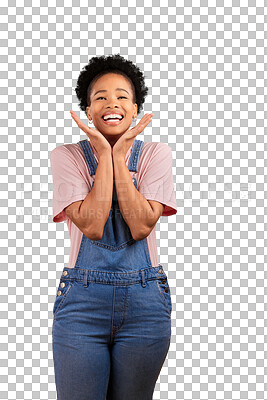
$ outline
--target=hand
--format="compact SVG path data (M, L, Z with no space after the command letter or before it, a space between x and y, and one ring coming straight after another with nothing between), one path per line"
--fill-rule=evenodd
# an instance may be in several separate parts
M80 129L84 131L90 140L90 141L96 150L97 151L98 159L103 153L108 152L111 154L112 151L109 143L103 135L97 130L93 128L86 126L79 118L75 113L75 112L71 110L70 113L72 117L77 124Z
M149 114L145 114L136 126L129 130L120 137L114 145L112 149L112 155L117 157L121 156L124 160L127 153L127 152L134 141L136 136L143 131L146 126L150 123L152 119L153 113L147 113Z

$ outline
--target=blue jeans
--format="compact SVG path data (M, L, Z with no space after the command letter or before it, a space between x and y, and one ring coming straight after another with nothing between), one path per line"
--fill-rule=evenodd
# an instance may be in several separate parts
M53 309L53 355L58 400L151 400L156 382L169 348L171 335L171 313L172 309L170 289L166 275L161 265L156 267L152 266L146 238L138 241L134 240L130 230L120 212L115 183L113 183L113 195L110 213L105 225L101 240L94 241L83 235L74 269L64 267ZM85 140L80 142L90 174L95 176L97 165L89 141ZM128 164L128 170L137 173L143 142L135 139ZM132 181L138 191L136 177Z
M96 270L87 270L79 268L64 268L59 284L58 290L62 294L56 297L53 312L54 316L53 325L53 349L54 363L58 400L151 400L157 379L169 349L171 334L171 317L172 307L170 290L167 277L161 265L135 271L123 272L103 272Z

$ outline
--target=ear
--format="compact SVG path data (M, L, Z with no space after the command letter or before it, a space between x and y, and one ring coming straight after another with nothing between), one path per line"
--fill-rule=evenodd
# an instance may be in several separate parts
M134 107L133 114L134 112L133 118L136 118L137 116L137 110L138 108L136 103L135 102Z

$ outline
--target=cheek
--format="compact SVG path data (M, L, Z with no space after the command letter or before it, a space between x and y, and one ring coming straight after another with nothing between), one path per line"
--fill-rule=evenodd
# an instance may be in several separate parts
M126 111L126 114L127 118L132 118L134 114L134 109L132 107L128 107L125 111Z

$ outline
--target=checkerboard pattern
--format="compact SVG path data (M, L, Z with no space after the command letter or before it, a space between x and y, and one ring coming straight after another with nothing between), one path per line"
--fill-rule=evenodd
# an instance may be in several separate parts
M178 212L175 216L161 218L157 226L157 239L160 262L166 268L173 302L172 323L172 343L157 383L153 399L193 400L259 400L267 398L266 375L266 244L265 240L266 122L266 3L262 0L195 1L153 0L124 2L99 0L81 3L67 0L26 1L2 0L1 5L1 166L2 213L1 222L1 366L0 400L56 399L52 353L52 309L61 272L68 261L70 242L66 223L52 223L52 179L48 152L61 144L76 143L85 136L73 122L69 112L72 108L85 122L85 114L80 112L74 90L79 72L92 56L118 53L134 62L144 71L149 93L142 113L154 112L153 120L140 136L142 140L168 143L173 151L173 166Z

